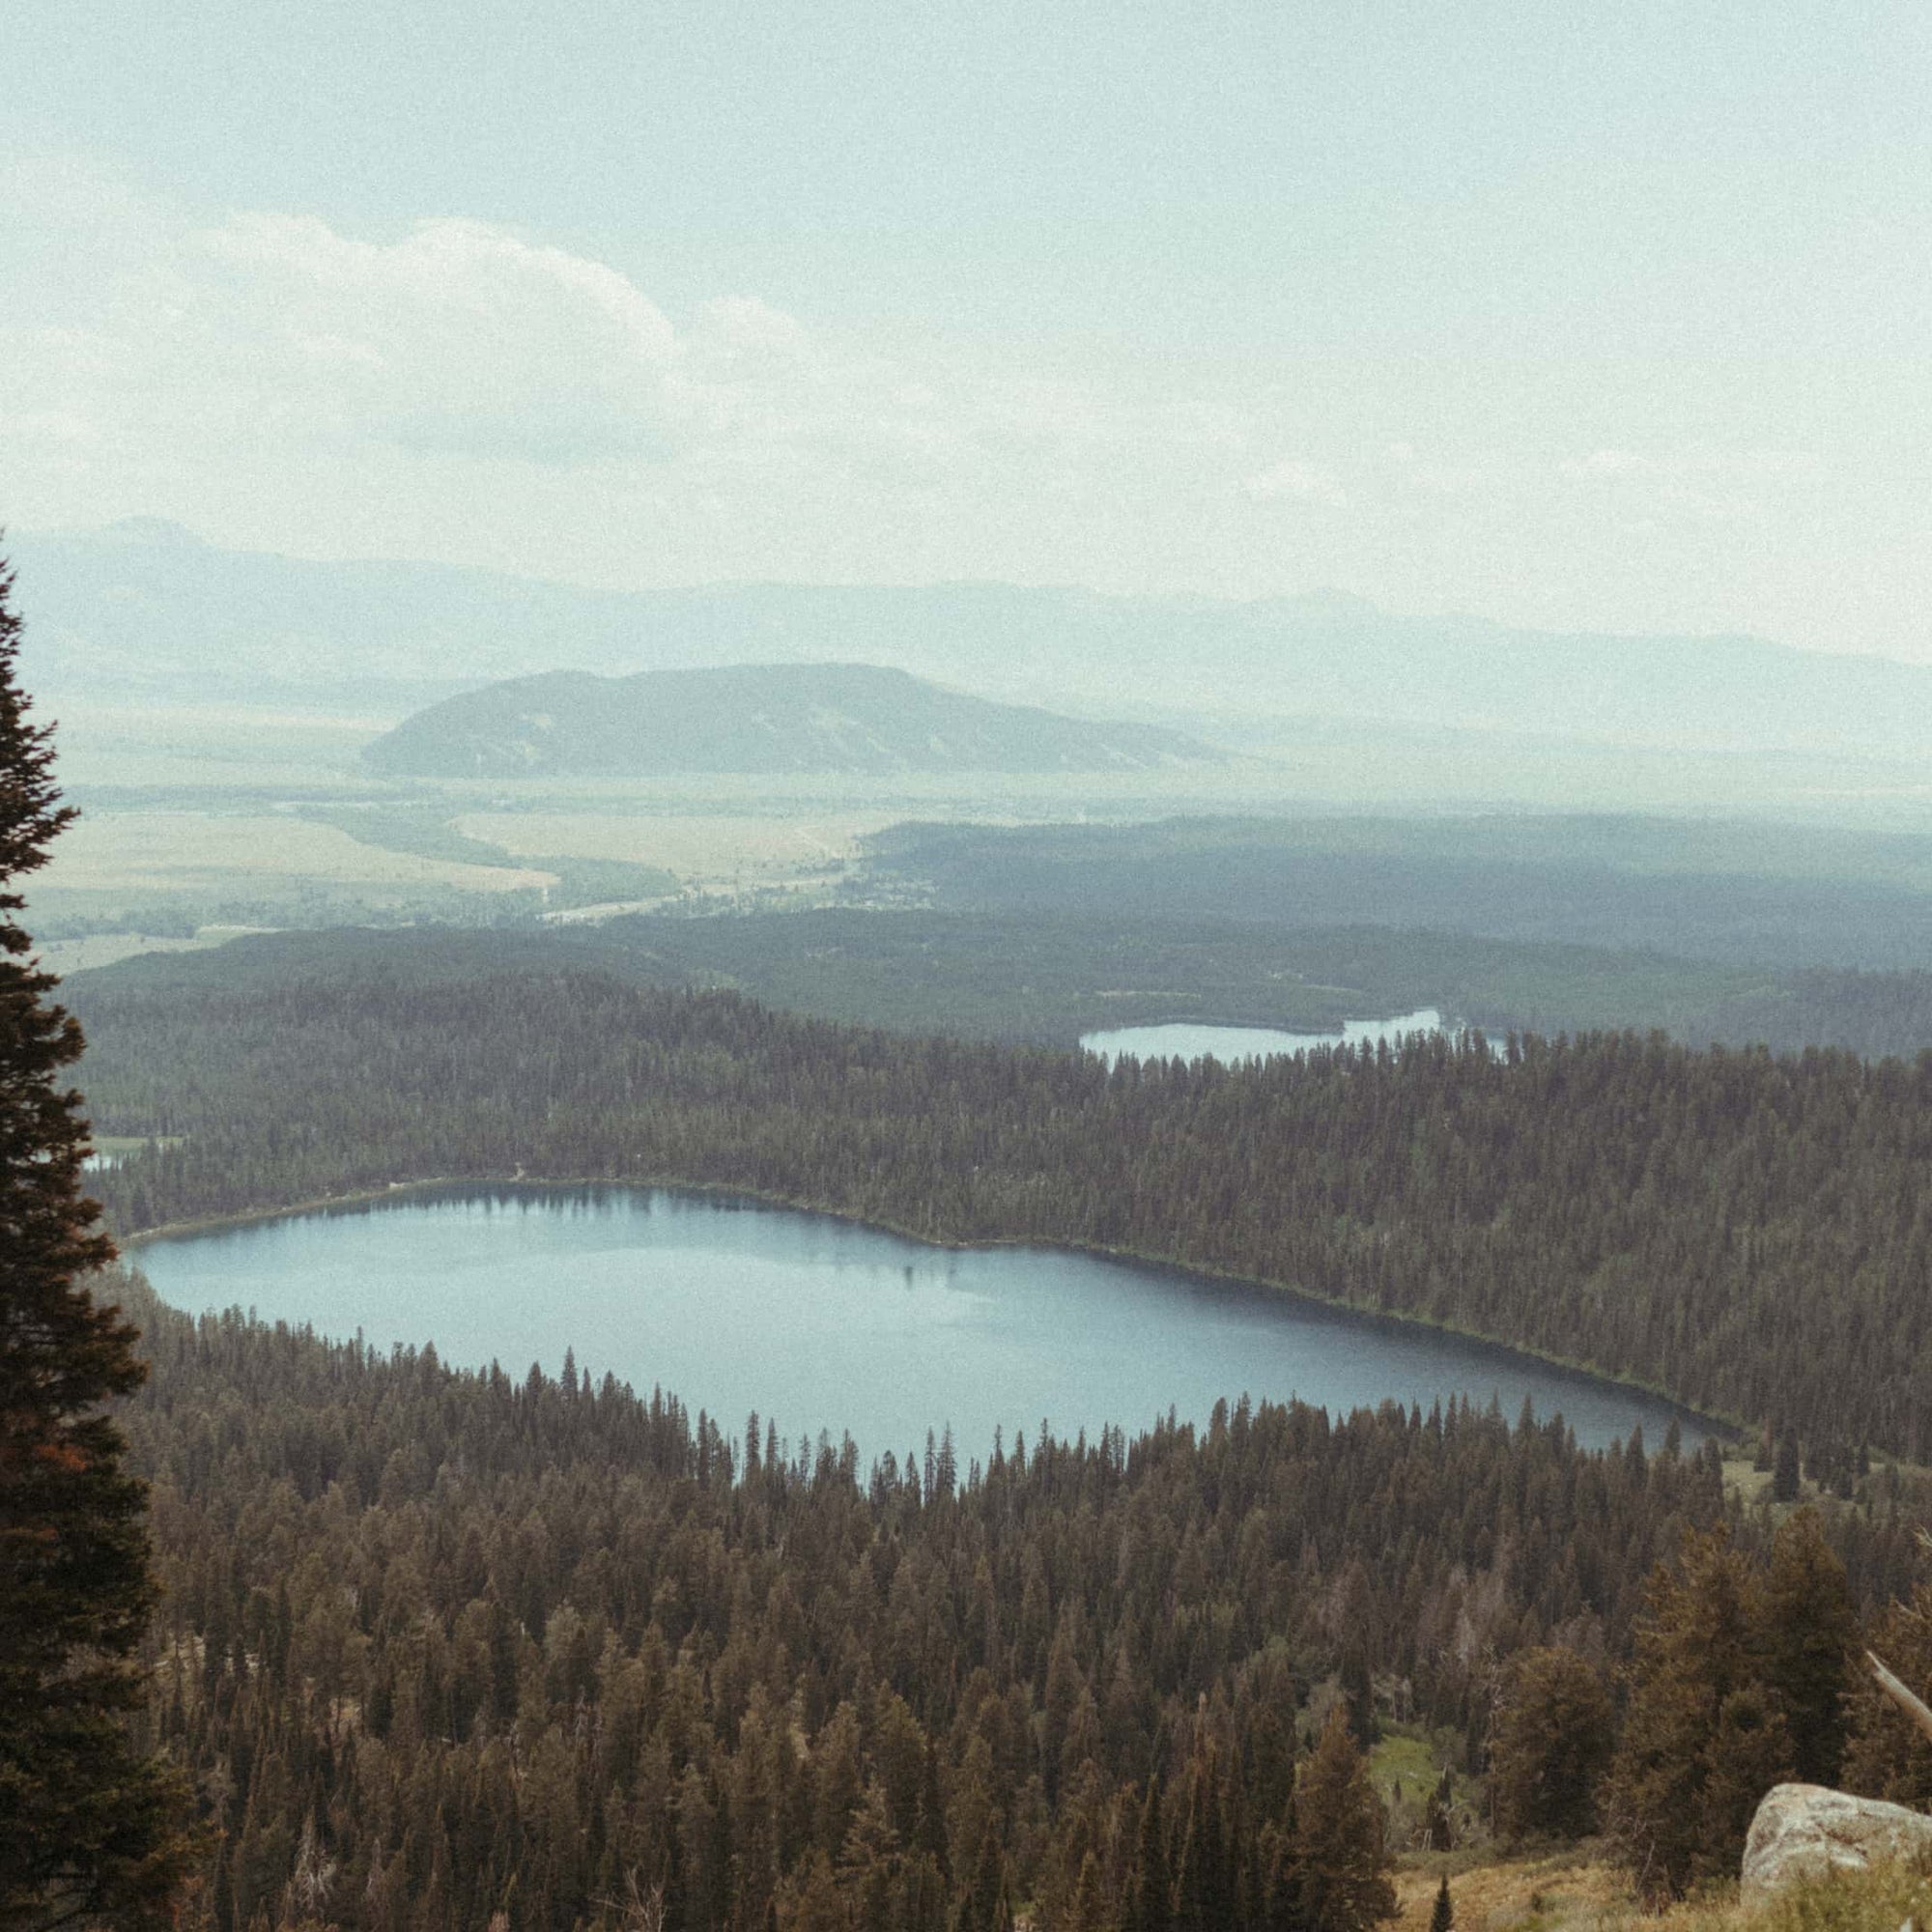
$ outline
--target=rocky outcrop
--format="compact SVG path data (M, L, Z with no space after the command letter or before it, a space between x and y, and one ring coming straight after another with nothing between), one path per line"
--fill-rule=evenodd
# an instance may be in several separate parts
M1789 1783L1774 1787L1761 1802L1748 1833L1742 1867L1742 1889L1745 1897L1762 1896L1802 1878L1820 1876L1838 1870L1860 1870L1878 1862L1908 1858L1932 1860L1932 1818L1896 1804L1810 1784Z

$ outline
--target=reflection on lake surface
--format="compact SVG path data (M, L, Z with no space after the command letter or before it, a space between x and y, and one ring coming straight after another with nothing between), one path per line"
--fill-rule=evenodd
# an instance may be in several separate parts
M1424 1406L1454 1394L1498 1399L1513 1422L1526 1395L1542 1416L1561 1410L1583 1442L1601 1445L1640 1424L1655 1446L1673 1413L1660 1401L1434 1331L1348 1315L1268 1291L1213 1283L1173 1271L1042 1248L938 1249L847 1222L730 1198L659 1189L499 1187L446 1190L143 1243L132 1257L166 1302L195 1312L238 1306L341 1338L360 1332L378 1349L432 1341L450 1363L557 1370L569 1346L582 1366L647 1390L656 1383L737 1433L753 1407L787 1435L851 1432L867 1458L923 1445L928 1428L953 1427L962 1458L986 1454L996 1426L1033 1435L1044 1416L1059 1435L1117 1422L1133 1435L1169 1410L1205 1422L1217 1399L1300 1397L1341 1412L1391 1397Z
M1386 1019L1348 1021L1339 1034L1300 1034L1271 1029L1180 1023L1098 1031L1082 1036L1080 1045L1111 1062L1121 1057L1194 1060L1205 1057L1228 1064L1339 1045L1374 1044L1414 1034L1438 1032L1443 1026L1441 1012L1432 1008Z

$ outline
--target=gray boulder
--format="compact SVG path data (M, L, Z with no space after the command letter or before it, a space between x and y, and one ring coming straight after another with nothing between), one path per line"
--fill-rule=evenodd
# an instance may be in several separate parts
M1932 1861L1932 1817L1886 1802L1857 1797L1833 1789L1801 1782L1776 1785L1761 1802L1749 1830L1742 1866L1742 1890L1745 1897L1763 1896L1797 1880L1841 1870L1860 1870L1878 1862L1907 1859Z

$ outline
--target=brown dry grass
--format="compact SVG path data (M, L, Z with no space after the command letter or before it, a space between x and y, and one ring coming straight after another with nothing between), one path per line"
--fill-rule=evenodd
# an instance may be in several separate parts
M1449 1870L1456 1932L1901 1932L1902 1924L1932 1925L1932 1883L1905 1866L1890 1866L1802 1884L1774 1898L1743 1902L1734 1886L1722 1887L1658 1912L1647 1912L1636 1900L1624 1874L1584 1848L1458 1870L1455 1857L1418 1861L1396 1874L1400 1932L1427 1932L1441 1873Z
M1590 1928L1628 1918L1636 1911L1627 1879L1619 1870L1583 1853L1569 1851L1457 1871L1455 1859L1435 1860L1397 1872L1395 1882L1400 1910L1399 1932L1427 1932L1441 1874L1448 1871L1456 1932L1508 1932L1508 1928Z

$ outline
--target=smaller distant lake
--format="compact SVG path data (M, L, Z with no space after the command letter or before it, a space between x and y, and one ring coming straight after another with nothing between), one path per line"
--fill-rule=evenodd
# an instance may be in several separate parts
M1206 1058L1232 1065L1246 1060L1302 1053L1322 1047L1367 1044L1443 1030L1442 1014L1431 1008L1385 1019L1349 1021L1338 1034L1302 1034L1271 1029L1183 1023L1135 1027L1088 1033L1081 1037L1080 1045L1111 1062L1119 1058L1193 1060Z

